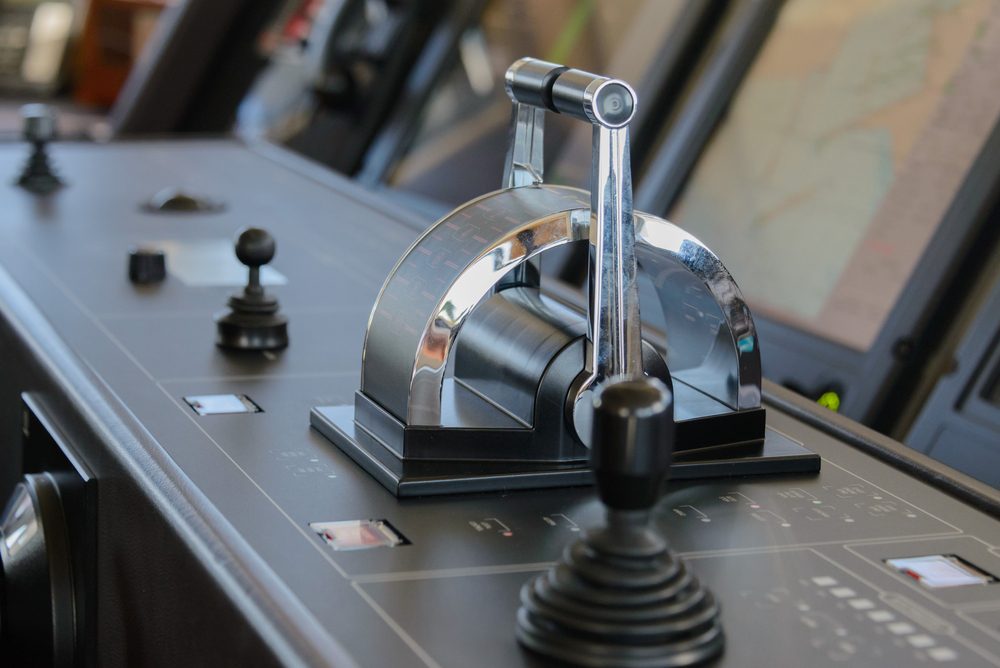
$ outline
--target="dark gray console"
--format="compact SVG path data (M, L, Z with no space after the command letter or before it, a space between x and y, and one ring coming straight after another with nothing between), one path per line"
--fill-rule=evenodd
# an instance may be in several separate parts
M938 382L907 436L907 444L995 487L1000 487L1000 449L997 444L997 430L1000 425L1000 349L998 345L998 311L1000 307L1000 286L994 285L955 352L953 369Z
M590 486L398 498L308 424L312 407L349 404L357 390L366 322L385 275L422 230L420 221L342 180L272 147L253 148L222 140L50 146L50 157L67 185L46 198L3 185L0 224L0 483L5 497L32 460L36 440L22 437L22 392L58 427L57 443L85 473L93 518L92 562L79 578L90 579L89 642L77 645L80 665L239 664L496 667L545 665L514 640L520 586L553 564L568 541L601 521L601 508ZM655 512L656 523L720 603L726 644L719 666L1000 666L1000 519L994 490L768 384L764 386L769 430L822 456L820 473L686 480L670 483ZM231 247L235 232L243 226L266 227L278 250L259 278L288 320L288 348L276 351L228 351L217 346L214 316L248 280ZM164 251L167 273L160 282L129 282L129 251L134 245ZM152 211L143 205L164 188L179 188L220 205L202 211ZM24 146L0 149L0 173L14 179L25 156Z

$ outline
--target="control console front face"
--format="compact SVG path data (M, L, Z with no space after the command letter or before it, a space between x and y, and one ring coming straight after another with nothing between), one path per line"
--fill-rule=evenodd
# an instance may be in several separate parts
M345 182L272 148L253 150L230 141L50 144L48 154L64 185L44 197L10 184L3 195L0 289L5 334L30 339L36 334L18 324L26 296L111 400L124 406L156 449L164 483L181 489L199 510L193 517L163 511L175 533L155 539L183 541L194 554L215 555L213 587L235 601L278 657L331 665L348 654L360 665L491 666L547 665L517 642L522 586L549 571L569 544L606 522L605 509L592 486L398 498L308 423L315 406L353 405L361 378L361 354L368 318L384 278L425 226ZM717 604L725 643L719 666L1000 666L1000 522L932 486L766 403L768 434L799 445L823 458L820 472L672 481L650 513L653 525ZM229 298L259 286L287 321L287 348L248 350L216 345ZM242 228L264 228L275 243L273 258L248 282L248 268L235 257L234 240ZM198 211L150 210L149 199L169 187L195 193L219 205ZM138 247L164 256L163 280L129 281L130 251ZM15 179L26 157L24 146L0 150L0 172ZM137 540L100 521L103 549ZM102 450L81 443L79 453L100 480ZM101 503L99 521L114 510ZM143 615L138 605L123 617Z

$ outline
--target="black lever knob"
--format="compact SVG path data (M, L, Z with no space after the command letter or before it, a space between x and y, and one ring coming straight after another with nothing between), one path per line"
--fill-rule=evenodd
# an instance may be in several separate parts
M270 262L274 257L276 250L276 244L274 239L266 230L251 227L241 231L236 240L235 247L235 253L238 260L249 268L248 284L245 289L245 296L252 298L257 297L263 294L263 289L260 282L260 267Z
M609 509L627 511L651 508L656 502L669 471L674 445L673 395L663 382L655 378L644 377L610 383L598 392L594 400L595 410L592 435L591 462L601 499Z

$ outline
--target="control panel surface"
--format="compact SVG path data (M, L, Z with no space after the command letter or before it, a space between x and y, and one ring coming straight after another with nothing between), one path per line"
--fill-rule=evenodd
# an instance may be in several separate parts
M88 370L131 412L197 494L235 530L233 549L253 555L309 613L321 630L360 665L492 666L545 665L518 646L513 635L521 585L553 563L571 539L601 522L602 509L590 487L398 499L308 425L312 406L351 403L358 388L363 338L369 313L384 278L427 223L382 203L376 196L272 148L251 149L229 140L52 145L51 159L67 185L45 198L3 185L0 301L23 291ZM721 666L1000 666L1000 523L994 517L768 404L768 427L822 455L819 474L671 482L655 513L661 530L720 601L727 643ZM233 253L233 236L243 226L265 227L277 242L277 254L259 277L288 319L289 346L282 351L228 352L216 347L214 315L247 280ZM166 255L166 279L140 286L128 280L129 249L136 246L160 249ZM204 211L155 211L149 199L171 187L208 199L218 205ZM23 146L0 150L0 173L15 175L25 155ZM934 557L926 566L897 560Z

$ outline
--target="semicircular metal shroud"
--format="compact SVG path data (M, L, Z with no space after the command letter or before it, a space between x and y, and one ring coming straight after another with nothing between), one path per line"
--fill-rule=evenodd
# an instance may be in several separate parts
M506 275L536 255L565 244L590 238L589 194L573 188L545 185L498 191L459 208L418 239L388 276L370 317L364 348L361 391L397 418L411 426L443 426L441 405L448 363L463 325ZM735 282L720 260L694 237L663 219L637 212L636 238L638 263L654 283L667 325L667 363L674 375L732 412L760 407L760 358L752 316Z

